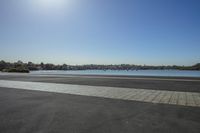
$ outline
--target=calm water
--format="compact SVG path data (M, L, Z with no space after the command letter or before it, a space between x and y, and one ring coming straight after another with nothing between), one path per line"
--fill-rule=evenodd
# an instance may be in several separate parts
M56 71L53 70L49 71L32 71L31 74L63 74L61 75L70 74L87 75L113 75L136 76L160 76L181 77L200 77L200 71L190 71L172 70L137 70L139 71L133 70L128 71L124 70L105 70L107 71L101 70L86 70L68 71Z

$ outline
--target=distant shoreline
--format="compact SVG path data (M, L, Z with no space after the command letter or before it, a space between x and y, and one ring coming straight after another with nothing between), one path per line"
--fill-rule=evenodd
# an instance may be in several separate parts
M196 65L186 66L169 65L163 66L156 66L140 65L128 64L110 65L99 65L95 64L83 65L69 65L65 64L61 65L55 65L50 63L46 63L46 64L42 62L40 64L36 64L32 62L24 63L22 61L18 61L13 63L7 62L2 60L1 62L0 60L0 71L17 72L27 72L37 70L106 70L128 70L151 70L198 70L199 72L200 68L200 63L194 64Z

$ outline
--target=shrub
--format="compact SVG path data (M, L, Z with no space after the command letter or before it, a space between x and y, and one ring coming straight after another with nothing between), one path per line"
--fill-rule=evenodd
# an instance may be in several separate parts
M30 71L28 69L24 68L9 68L7 69L3 69L3 72L8 72L15 73L13 72L20 73L29 73Z

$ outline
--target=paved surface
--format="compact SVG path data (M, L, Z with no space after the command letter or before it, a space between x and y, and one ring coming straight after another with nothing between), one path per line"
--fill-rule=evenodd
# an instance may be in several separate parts
M8 88L0 88L0 133L200 133L200 109L195 107L179 106L164 104L157 104L109 99L63 94L43 92Z
M126 88L112 87L99 87L95 86L77 85L62 84L48 83L30 82L16 81L12 81L0 80L0 87L14 88L19 89L33 90L42 91L71 94L75 95L90 96L99 97L116 99L127 100L140 101L144 102L159 103L170 104L188 106L200 107L200 93L183 92L171 91L148 90L146 89L136 89L132 88L130 89Z
M160 77L140 77L118 76L96 76L60 75L42 75L20 74L0 74L0 133L180 133L200 133L200 109L199 104L200 82L200 78Z
M22 81L43 82L57 83L68 84L84 85L97 86L121 87L126 88L135 88L146 89L175 91L186 92L200 92L200 78L191 78L171 77L143 77L123 76L97 76L93 75L93 76L86 75L82 76L78 75L43 75L23 74L14 74L0 73L0 80L9 80Z

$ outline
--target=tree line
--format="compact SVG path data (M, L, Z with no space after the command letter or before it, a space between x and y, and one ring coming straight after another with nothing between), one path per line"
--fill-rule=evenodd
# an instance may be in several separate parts
M69 65L65 64L61 65L57 65L49 63L46 63L46 64L42 62L38 64L36 63L31 62L25 63L21 61L18 61L13 63L4 61L5 60L1 60L0 63L0 71L9 72L27 72L35 70L151 70L149 69L154 70L200 70L200 63L190 66L176 66L178 65L158 66L140 65L129 64L111 65L99 65L95 64L81 65Z

